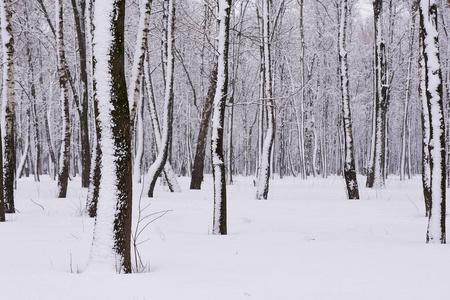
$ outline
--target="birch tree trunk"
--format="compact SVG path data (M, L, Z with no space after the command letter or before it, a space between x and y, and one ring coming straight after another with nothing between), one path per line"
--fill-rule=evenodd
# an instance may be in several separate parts
M143 68L145 55L145 51L147 43L151 10L152 0L139 0L139 11L140 15L135 50L134 55L130 82L128 90L128 95L130 110L131 126L133 132L137 107L139 98L139 92L141 79L143 72Z
M218 5L219 30L218 35L218 59L217 83L214 101L211 143L211 151L214 187L214 203L213 226L212 233L218 235L227 235L227 204L225 175L225 167L223 149L223 144L224 140L223 135L225 107L228 91L228 64L229 42L229 28L230 22L231 0L219 0Z
M346 46L346 32L347 26L348 4L347 0L341 0L340 4L339 33L339 46L340 78L342 98L342 104L344 139L344 145L345 149L344 154L344 176L347 188L347 193L348 199L359 199L359 192L355 169L353 142L352 124L350 102L349 84L348 65Z
M149 181L148 197L153 197L154 188L158 177L161 173L167 160L169 152L169 148L172 132L173 108L173 96L174 98L173 89L174 55L174 35L175 13L175 9L174 0L165 0L168 4L167 47L167 67L165 71L166 74L165 85L164 118L163 129L161 140L161 147L155 161L151 166L146 177L146 181Z
M386 47L383 39L382 28L383 25L382 20L382 0L377 0L373 1L374 17L375 49L375 98L376 102L375 109L375 132L374 155L374 178L373 187L380 188L385 186L385 159L386 137L386 108L388 88L387 77Z
M98 145L101 151L100 179L96 221L88 271L111 273L131 273L130 243L131 231L132 185L131 140L129 103L127 97L124 62L124 38L125 0L105 0L95 2L94 17L94 84L97 88L94 96L98 101L99 114L97 119L98 125Z
M157 154L162 150L162 143L161 132L157 112L154 93L153 90L151 75L149 64L149 57L147 54L144 63L144 70L145 74L144 78L148 96L149 99L148 104L148 109L150 116L151 120L156 143ZM163 173L169 188L170 192L182 192L178 182L175 174L170 164L167 160L164 166Z
M71 137L70 124L69 99L67 84L67 74L66 70L67 64L65 57L64 44L63 8L63 1L60 0L55 1L56 5L55 11L57 12L57 38L58 70L59 83L62 114L62 134L58 176L58 198L65 198L67 193L67 188L69 175L70 161L70 141Z
M270 33L269 0L263 0L263 19L262 23L263 27L264 67L265 72L264 89L264 96L267 106L267 113L268 121L266 135L264 139L261 161L261 169L259 173L256 196L256 199L260 200L262 199L266 200L268 196L269 186L271 159L271 155L275 134L275 127L274 104L272 93L271 55L270 52Z
M423 44L423 70L425 78L425 95L429 113L430 127L430 137L428 146L430 158L430 176L431 207L429 214L427 233L426 239L427 243L446 243L446 229L445 225L446 215L446 165L445 160L446 156L445 143L445 127L443 111L443 97L442 76L440 64L438 33L438 16L436 0L421 0L420 5L421 39Z
M11 0L0 0L0 14L2 33L3 66L2 95L1 129L3 144L3 187L2 191L4 196L5 210L6 213L15 213L14 192L16 156L15 147L15 133L14 129L15 109L15 68L14 63L15 55L14 40L12 34L11 20L12 16Z

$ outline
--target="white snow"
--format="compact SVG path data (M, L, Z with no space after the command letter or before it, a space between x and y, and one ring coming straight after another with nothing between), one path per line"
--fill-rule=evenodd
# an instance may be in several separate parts
M179 178L184 191L180 194L165 192L162 186L156 186L154 199L143 198L142 208L151 203L143 215L165 210L172 210L167 215L153 223L144 232L140 240L151 239L139 247L145 263L150 262L150 272L128 275L85 273L92 240L93 220L78 214L85 202L86 189L81 189L79 177L69 183L67 199L54 199L56 186L44 175L40 184L27 177L18 181L16 206L20 213L7 216L8 222L0 224L0 254L2 299L15 300L43 299L47 300L76 299L140 300L149 299L163 300L184 299L207 300L254 299L263 300L284 299L363 300L388 299L447 299L449 294L450 262L449 245L425 245L427 220L424 215L420 176L403 182L391 175L386 182L386 189L376 191L360 186L361 200L356 202L346 200L344 179L337 177L326 179L311 178L306 180L288 177L272 180L269 201L255 201L252 178L235 177L233 186L227 186L228 198L228 236L210 235L213 206L212 178L206 175L202 191L189 191L189 178ZM140 192L140 186L135 186L135 195Z

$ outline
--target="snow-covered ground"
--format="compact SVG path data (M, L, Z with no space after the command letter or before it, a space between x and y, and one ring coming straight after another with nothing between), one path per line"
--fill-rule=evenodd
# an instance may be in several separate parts
M143 198L141 206L151 205L143 212L143 216L160 211L171 210L166 215L152 223L143 232L139 240L150 239L139 246L139 250L144 262L149 263L149 272L127 275L100 275L83 272L88 261L94 221L82 215L87 190L80 189L80 182L76 180L69 183L68 199L55 199L57 184L44 177L41 183L35 183L31 178L19 180L16 196L16 206L20 213L7 216L8 222L0 224L0 299L31 299L54 300L79 299L155 300L174 299L216 300L253 299L281 300L298 299L409 299L450 299L450 248L446 245L425 245L426 222L419 178L402 182L392 176L387 181L387 188L377 192L363 188L365 178L359 178L361 201L346 201L343 179L338 177L303 181L297 178L270 181L269 200L255 201L252 178L235 177L235 185L228 186L228 236L211 236L213 208L212 180L208 176L201 191L188 190L189 178L179 178L184 192L172 195L161 186L157 186L154 199ZM135 194L137 200L140 188L136 185Z

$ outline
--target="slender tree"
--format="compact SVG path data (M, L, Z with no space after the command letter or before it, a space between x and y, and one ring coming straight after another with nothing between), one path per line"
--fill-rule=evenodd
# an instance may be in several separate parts
M86 0L71 0L75 24L80 67L80 79L81 83L80 90L81 97L80 102L80 128L81 150L81 162L82 170L81 175L82 183L82 187L88 187L89 183L91 159L91 154L89 137L88 116L88 100L89 98L87 60L86 35L85 17L86 5Z
M217 62L211 71L210 78L210 82L202 113L201 117L201 121L198 134L196 151L191 178L190 189L200 189L203 179L203 173L208 130L211 119L214 97L216 89L217 83Z
M270 6L270 0L263 0L263 18L262 22L263 30L263 44L264 78L264 96L267 106L267 117L268 121L266 133L263 143L263 147L261 155L261 168L259 174L257 186L256 199L260 200L262 199L266 200L268 196L272 151L275 135L275 126L274 103L272 93L271 53L270 52L270 18L269 14Z
M344 132L344 145L345 149L344 154L344 177L346 182L348 199L359 199L359 193L356 175L354 158L353 139L352 124L350 102L348 64L346 46L347 14L348 15L348 0L341 0L340 5L339 31L338 38L340 70L340 77L342 100L342 109Z
M213 234L222 235L227 235L227 204L225 175L225 167L223 149L224 138L223 138L225 107L228 91L228 63L229 41L229 26L230 20L231 0L219 0L218 5L219 30L218 35L218 55L217 60L218 64L217 75L217 85L214 100L211 145L214 191L214 201Z
M3 142L3 187L2 191L4 195L5 209L7 213L15 213L14 194L14 189L16 161L15 140L14 122L15 116L15 65L14 67L15 54L14 39L12 33L12 24L11 20L12 16L11 0L0 0L0 13L2 32L3 56L2 65L3 70L2 93L1 130Z
M96 88L95 97L97 98L99 115L97 119L98 125L98 145L101 150L100 179L96 221L89 265L88 270L98 272L131 272L130 242L131 232L132 180L130 116L125 77L124 54L125 0L95 1L94 16L94 81Z
M58 70L60 93L60 98L62 113L62 134L60 155L58 177L58 198L66 198L70 164L70 142L71 138L70 121L69 98L67 84L68 80L66 71L67 67L64 46L64 37L63 0L57 0L55 10L57 14L57 38Z
M383 13L383 0L373 0L374 20L374 28L375 44L374 61L375 81L374 126L374 144L371 146L374 147L374 155L371 166L369 166L369 173L367 186L379 188L385 186L385 165L386 131L386 111L388 92L387 70L386 53L386 47L382 31L383 21L382 17Z
M430 136L428 143L428 149L430 157L430 187L431 199L426 240L429 243L446 243L446 230L445 226L446 212L446 167L445 160L446 156L445 141L445 127L443 109L443 97L442 76L440 64L438 32L438 12L437 5L435 0L420 0L420 22L423 62L424 82L425 80L424 90L428 108Z
M158 177L161 173L167 160L169 153L169 146L172 134L173 108L173 102L174 94L173 90L174 70L174 45L175 7L174 0L165 0L167 7L166 11L168 15L167 30L166 38L167 40L167 66L165 72L165 90L164 113L164 122L163 131L161 139L161 148L159 148L159 152L155 161L149 169L146 178L147 181L149 181L148 196L153 198L153 193L156 183Z

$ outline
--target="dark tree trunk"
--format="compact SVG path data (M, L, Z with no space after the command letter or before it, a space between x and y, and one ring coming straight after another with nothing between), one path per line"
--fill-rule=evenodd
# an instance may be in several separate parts
M58 198L66 198L69 175L70 163L70 141L71 137L70 124L69 98L67 86L67 63L65 58L64 41L63 10L63 0L58 0L57 5L58 22L57 41L57 48L59 61L58 62L58 71L62 112L62 117L63 121L62 128L63 135L60 153L60 157L58 175Z
M190 185L190 189L201 189L201 185L203 180L203 173L205 157L205 152L207 141L207 137L212 111L214 99L215 92L217 84L217 62L214 66L210 75L210 82L208 91L207 95L203 109L199 131L197 142L196 152L194 160L191 181Z
M81 175L82 183L82 187L89 187L89 182L91 159L91 153L89 139L88 114L88 85L87 64L86 43L85 24L84 20L86 3L85 0L79 0L80 11L78 10L77 1L75 0L71 0L75 22L75 26L77 37L80 66L81 93L80 106L80 124L81 146L81 160L82 170Z
M111 34L111 42L107 48L94 46L94 88L98 89L94 96L98 102L99 108L99 115L96 120L98 126L97 130L98 144L101 151L100 178L97 214L91 257L91 264L102 270L110 270L114 269L118 272L130 273L132 271L130 249L131 235L132 189L131 133L130 128L130 115L125 76L124 51L125 0L110 0L107 6L112 8L107 16L98 11L102 8L102 3L96 3L96 23L95 34L107 31ZM103 234L112 229L113 239ZM115 253L110 253L112 248Z
M231 0L219 2L219 25L218 64L217 83L214 101L214 107L211 142L211 151L214 187L214 197L213 234L222 235L227 235L227 205L225 174L225 167L223 149L223 135L225 111L225 107L228 91L228 63L229 41L229 26L230 20Z
M425 84L424 87L429 116L430 140L429 138L428 148L430 160L430 186L431 198L426 239L426 243L446 243L446 229L445 225L446 217L446 165L445 160L446 156L445 141L445 127L443 109L443 97L442 74L440 65L438 31L437 10L437 5L435 0L422 0L420 6L420 21L423 62L422 68L424 73Z

